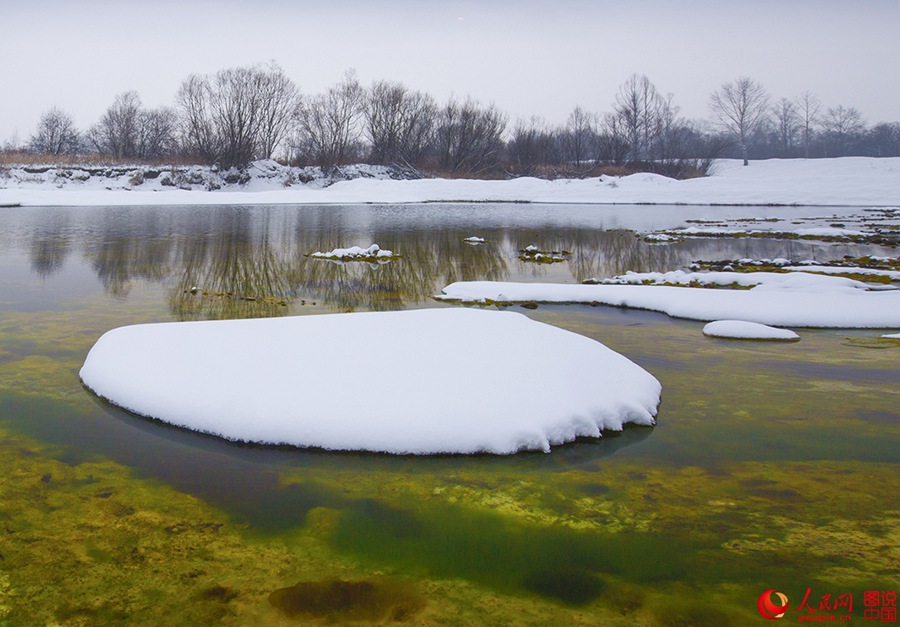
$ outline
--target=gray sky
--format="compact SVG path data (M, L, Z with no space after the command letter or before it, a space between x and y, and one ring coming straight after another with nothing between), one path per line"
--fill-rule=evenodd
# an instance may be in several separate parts
M453 93L496 104L512 120L538 115L551 124L562 123L575 105L597 112L609 111L619 86L633 73L646 74L661 93L672 93L686 118L707 118L709 94L723 83L745 75L763 84L775 99L810 90L828 107L840 104L858 108L868 123L900 120L900 0L557 0L553 1L425 0L217 0L0 0L0 39L3 51L0 66L0 145L17 135L20 142L27 141L43 111L55 105L71 113L82 131L97 121L118 92L135 89L148 107L172 104L179 84L190 73L213 73L222 68L276 61L305 94L318 93L340 79L346 68L354 68L363 85L378 79L396 80L444 100Z

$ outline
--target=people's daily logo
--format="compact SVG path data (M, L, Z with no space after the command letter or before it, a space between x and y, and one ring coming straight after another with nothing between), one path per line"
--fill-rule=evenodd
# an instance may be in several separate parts
M770 620L776 620L783 617L788 607L788 599L784 594L773 589L769 589L762 593L758 599L758 610L763 617ZM777 603L773 601L773 597L777 599Z

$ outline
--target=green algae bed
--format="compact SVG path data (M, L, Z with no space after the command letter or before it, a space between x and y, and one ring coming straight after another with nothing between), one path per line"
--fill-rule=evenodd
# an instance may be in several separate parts
M900 343L873 331L800 330L801 342L785 344L746 343L703 337L701 323L673 320L659 314L580 305L512 309L602 341L652 372L664 386L658 424L559 447L549 454L417 458L239 446L146 421L100 402L82 387L76 373L96 337L114 326L153 321L443 305L427 300L449 278L532 278L532 265L517 266L517 245L472 248L455 244L470 231L380 233L376 242L407 254L382 268L313 263L283 244L266 251L256 231L203 224L192 247L167 249L145 226L109 236L119 222L106 216L98 228L67 223L50 232L4 224L11 236L0 264L0 625L205 624L264 625L325 624L496 625L522 624L741 625L763 620L755 606L761 592L775 588L797 603L810 588L814 599L851 592L860 621L863 590L896 590L900 555L899 447ZM634 239L559 230L547 244L573 251L567 281L610 272L644 252L615 248ZM336 247L356 242L319 235L315 245ZM188 290L193 284L221 296L208 302ZM216 233L229 232L229 244L213 252ZM152 213L139 222L165 223L168 213ZM674 270L669 257L643 269ZM242 289L260 300L240 299ZM516 376L512 366L497 376Z

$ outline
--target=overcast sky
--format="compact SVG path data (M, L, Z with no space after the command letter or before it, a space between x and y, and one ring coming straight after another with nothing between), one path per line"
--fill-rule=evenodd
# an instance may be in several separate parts
M340 79L346 68L354 68L363 85L379 79L395 80L444 100L452 94L494 103L513 120L538 115L551 124L562 123L575 104L598 113L608 111L619 87L631 74L646 74L661 93L672 93L686 118L706 118L709 94L721 84L746 75L763 84L775 99L813 91L826 107L840 105L857 107L868 123L900 120L900 0L565 0L543 1L435 0L215 0L0 0L0 96L0 145L14 137L26 142L42 112L55 105L72 114L82 131L96 122L118 93L135 89L148 107L172 104L179 84L190 73L211 73L224 68L276 61L305 94L318 93Z

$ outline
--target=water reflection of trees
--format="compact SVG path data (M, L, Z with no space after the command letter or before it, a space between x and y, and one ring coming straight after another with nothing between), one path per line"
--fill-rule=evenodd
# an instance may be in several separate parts
M32 270L44 277L57 273L78 244L108 293L125 298L137 280L165 286L172 315L181 320L279 316L293 311L296 301L315 301L336 311L401 309L427 300L446 285L458 281L489 280L525 280L536 277L557 281L581 281L590 277L602 278L633 271L671 270L687 266L694 260L749 257L834 258L854 252L849 248L810 242L756 239L690 239L670 245L649 244L628 231L565 227L551 224L526 228L500 227L401 228L380 226L373 216L335 209L276 210L269 208L98 209L87 227L72 228L68 212L50 212L30 233ZM307 257L312 252L373 243L394 251L402 257L387 264L348 263L338 264ZM569 251L564 263L542 265L519 260L517 251L532 244L544 250ZM487 243L475 247L463 240L475 230Z
M528 229L517 229L509 233L508 240L511 250L518 250L533 245L544 251L568 251L565 264L569 274L578 282L594 277L611 277L630 270L642 272L652 269L679 267L682 257L674 247L648 245L642 241L631 231L578 228L557 229L549 228ZM553 270L546 265L517 260L517 273L542 276Z
M507 262L501 249L495 246L471 247L456 231L434 230L416 232L384 230L375 229L370 237L383 248L394 251L401 258L384 264L371 264L356 262L340 264L306 257L309 252L331 250L337 247L352 245L367 245L373 242L346 242L347 235L334 230L320 231L309 240L298 232L300 257L296 263L302 293L323 300L341 311L400 309L427 299L447 283L462 280L501 280L508 275Z
M277 238L278 229L272 227L270 214L264 212L256 221L247 210L226 210L214 220L209 229L200 234L179 239L175 248L174 265L177 269L177 277L168 293L169 306L179 320L270 317L284 314L288 303L296 293L296 287L291 281L293 274L289 258L284 253L286 242Z
M84 245L84 254L93 267L107 292L118 297L127 297L135 280L140 279L161 283L171 272L170 253L172 245L172 234L168 224L153 211L139 212L128 212L111 209L104 212L99 230L88 237Z
M198 211L187 217L168 210L107 211L101 215L99 225L87 231L82 240L84 255L108 293L126 298L135 282L142 280L167 286L167 299L173 315L179 320L263 317L283 315L291 310L290 304L300 299L321 301L337 311L400 309L428 299L446 283L461 280L501 280L509 276L504 249L495 245L471 247L455 231L435 230L416 231L372 230L364 234L356 227L342 223L339 214L311 222L294 214L235 208L220 208L215 211ZM72 243L63 237L64 227L48 221L46 229L33 232L31 259L36 271L55 273ZM402 258L386 264L347 263L336 264L307 257L309 253L374 242L396 251Z
M70 230L71 218L67 211L59 209L48 209L38 213L36 221L37 225L32 235L30 245L30 253L31 267L41 278L46 279L61 270L72 249L72 238Z

